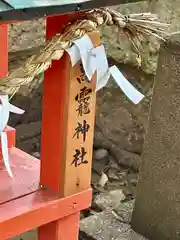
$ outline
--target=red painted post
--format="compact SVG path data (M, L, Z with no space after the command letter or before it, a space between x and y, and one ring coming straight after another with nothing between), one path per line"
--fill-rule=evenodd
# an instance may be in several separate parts
M41 164L40 183L44 186L49 188L59 195L59 197L65 198L68 196L73 198L74 194L82 192L86 190L90 187L91 175L93 138L95 107L96 93L93 91L96 80L96 74L93 75L92 83L84 82L84 73L81 68L79 63L74 67L72 68L69 56L65 52L61 60L53 62L52 66L47 70L45 74L43 98L42 140L41 157ZM39 239L42 240L77 240L79 231L79 218L80 214L77 209L77 212L64 218L43 226L39 228ZM47 18L47 39L60 32L65 28L70 21L77 17L77 14L71 14L54 17ZM87 122L89 130L85 141L75 136L73 136L79 122ZM88 111L79 115L77 111L80 104L76 97L85 98L84 101L87 102ZM89 35L95 46L98 46L100 42L100 38L99 33L93 33ZM80 156L78 158L81 162L74 164L73 158L76 158L76 154L84 154L85 158L83 163ZM77 208L76 202L74 202L73 208ZM85 90L85 95L80 93ZM86 200L82 194L82 199ZM89 201L86 206L89 207Z
M8 24L0 24L0 59L0 79L8 74ZM15 130L8 127L4 130L7 132L8 140L8 146L9 148L13 146L15 146ZM1 145L0 147L0 156L1 170L3 167L2 163Z
M41 161L41 183L51 189L55 192L62 195L62 183L60 179L63 162L63 157L65 145L64 136L64 131L65 125L67 121L64 117L68 102L68 96L69 80L68 82L69 76L70 62L67 55L64 55L63 58L58 61L53 61L52 66L45 72L44 81L43 104L42 131L42 138ZM72 14L70 15L63 15L51 17L47 17L47 39L49 39L56 34L61 32L67 25L72 18L76 16Z
M68 99L69 77L70 62L67 55L64 55L60 61L54 61L51 68L48 69L45 74L44 84L43 101L42 137L41 167L40 179L42 184L51 189L62 197L63 197L63 180L62 172L64 152L65 147L64 134L65 134L64 129L67 121L64 117L66 107L68 103ZM79 213L75 213L75 214L68 216L64 219L64 218L40 227L38 233L38 239L41 240L78 240L79 228L77 225L79 221ZM77 15L73 14L71 15L62 15L47 18L47 39L62 31L69 21Z
M0 24L0 40L1 38L0 47L0 56L1 54L0 61L0 78L1 78L8 74L8 24Z
M40 228L39 235L39 240L62 240L78 240L79 232L79 227L80 213L77 212L76 214L70 215L55 222L52 222L47 225L45 225Z

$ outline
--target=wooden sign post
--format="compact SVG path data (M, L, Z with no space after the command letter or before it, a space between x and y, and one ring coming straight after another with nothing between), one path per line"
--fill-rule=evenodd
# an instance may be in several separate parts
M96 77L94 74L92 81L88 83L85 76L84 71L80 62L72 68L69 56L67 52L60 61L55 61L50 69L45 73L44 92L42 132L41 181L42 185L51 189L62 197L66 197L86 190L90 187L92 158L93 138L95 111L95 103L96 99L95 88ZM78 238L78 232L79 212L67 217L66 221L59 220L55 222L40 228L39 233L39 237L44 240L49 239L55 240L64 239L73 240ZM48 38L55 34L59 30L63 23L66 23L75 16L73 15L67 16L50 17L47 22L47 36ZM92 33L90 36L93 42L94 46L98 46L100 42L100 37L98 33ZM76 208L76 202L74 202L74 208ZM64 233L66 230L66 236Z

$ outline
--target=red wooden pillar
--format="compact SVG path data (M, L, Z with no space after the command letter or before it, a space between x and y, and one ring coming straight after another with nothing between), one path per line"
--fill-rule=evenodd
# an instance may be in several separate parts
M40 181L42 185L51 189L62 198L73 195L77 193L82 192L90 187L93 138L95 107L95 93L93 90L93 84L83 82L82 85L77 80L78 77L83 75L79 64L72 68L68 54L66 52L61 60L53 62L52 66L45 73L43 100L42 138L41 161L41 174ZM39 228L39 240L77 240L79 231L79 219L80 213L78 212L43 226ZM81 146L78 139L76 140L73 136L78 121L84 122L84 117L77 118L76 114L75 97L83 87L92 90L87 94L90 94L89 99L90 99L89 106L91 109L91 113L86 118L90 126L89 136L85 144ZM77 14L71 14L52 17L47 19L47 39L51 38L54 34L61 32L64 27L66 27L68 22L77 17ZM73 154L77 153L77 146L79 149L86 148L86 157L88 164L83 164L77 168L72 165ZM99 33L93 33L91 37L95 46L99 45L100 41ZM74 209L78 207L75 201L74 203ZM95 82L96 78L94 74L93 78Z
M75 81L76 76L79 72L80 66L77 66L73 72L68 54L64 54L63 58L59 61L54 61L52 65L45 74L43 100L42 140L41 165L41 184L51 189L61 197L66 197L77 193L87 189L90 185L91 167L91 162L85 172L78 170L73 170L68 161L73 155L73 153L68 147L68 143L71 148L72 132L68 130L70 127L71 113L71 103L74 99L70 98L72 94L71 89L77 89L77 84ZM79 232L79 223L80 211L66 217L43 226L39 228L39 239L46 240L77 240ZM47 18L47 39L51 38L55 34L62 31L69 21L77 17L77 14L69 14L71 15L66 15L51 17ZM92 108L93 119L91 132L93 133L94 114L95 104L95 99L92 103L93 110ZM79 183L78 179L83 180L79 175L81 174L85 180L84 183ZM90 139L90 148L92 148L92 136ZM99 35L95 38L99 45ZM72 156L68 155L69 150L71 152ZM71 82L74 78L75 85ZM74 208L78 207L74 202ZM68 139L67 135L71 136ZM89 156L91 159L91 152Z
M8 24L0 24L0 60L0 79L8 74ZM7 132L8 140L8 147L10 148L13 146L15 146L15 130L9 127L6 127L5 131ZM0 151L0 169L3 169L4 167L4 165L1 160L1 150ZM1 146L0 148L1 149Z
M62 191L62 183L60 178L62 169L63 161L63 155L65 146L64 135L64 130L66 127L67 121L64 117L66 113L68 98L69 81L70 73L70 62L67 55L65 54L59 61L53 61L52 66L45 72L44 81L43 102L42 133L41 166L41 183L60 195L63 196ZM61 16L48 17L46 26L47 32L47 40L54 36L57 33L59 33L66 27L73 15L59 15Z
M0 24L0 54L1 55L0 60L0 78L5 77L3 76L7 75L8 71L8 24Z
M69 73L70 63L68 60L67 55L64 55L60 61L54 61L51 68L50 68L45 72L44 81L43 104L42 134L41 166L41 183L54 191L62 196L62 191L61 173L63 161L63 150L65 147L63 139L63 125L65 128L66 121L64 118L64 110L66 106L68 89L69 82L67 81ZM64 234L64 231L68 230L68 226L74 227L73 221L79 221L79 216L73 216L75 215L67 217L66 221L59 220L50 223L39 228L39 232L38 237L39 240L50 240L48 239L57 240L66 240L66 234ZM61 32L62 30L70 20L68 15L59 15L61 16L48 17L47 20L46 31L47 29L47 40L49 39L57 33ZM74 238L70 237L67 239L78 239L78 227L74 228L69 233L72 231L74 235Z

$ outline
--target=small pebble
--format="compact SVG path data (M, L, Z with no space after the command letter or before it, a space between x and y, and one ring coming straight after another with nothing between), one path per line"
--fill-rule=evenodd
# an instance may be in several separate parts
M127 176L127 172L120 172L119 174L118 172L119 179L122 179L126 177Z
M133 186L136 186L138 184L138 180L136 179L131 179L130 182Z
M119 180L119 178L114 172L110 171L109 170L108 175L109 179L114 180Z
M118 183L120 187L121 186L127 186L127 182L125 181L120 182Z
M105 149L98 149L94 151L94 157L96 160L100 160L105 158L108 157L108 151Z

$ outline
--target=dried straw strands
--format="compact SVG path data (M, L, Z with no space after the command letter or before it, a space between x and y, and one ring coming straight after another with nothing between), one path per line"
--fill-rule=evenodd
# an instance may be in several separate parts
M74 40L81 37L86 34L93 31L97 31L100 26L104 25L113 26L117 27L118 31L123 31L127 36L130 42L133 44L134 50L139 57L142 40L151 36L153 36L162 41L164 40L165 30L169 25L164 23L159 22L155 14L148 13L132 14L125 16L111 9L107 8L102 8L89 11L84 14L84 19L78 20L68 25L62 34L58 34L49 41L35 53L20 67L14 70L10 71L8 75L0 81L0 92L8 94L12 96L16 93L21 86L28 84L32 82L35 76L45 71L51 66L52 60L59 60L63 55L66 49L72 46Z

